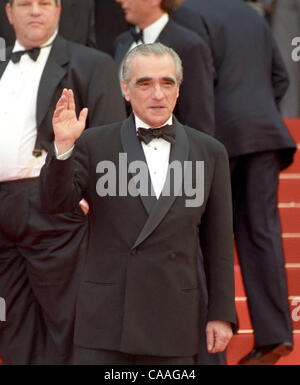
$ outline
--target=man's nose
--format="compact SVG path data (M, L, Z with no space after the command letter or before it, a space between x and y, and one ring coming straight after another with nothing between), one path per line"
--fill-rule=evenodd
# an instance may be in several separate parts
M154 85L152 93L153 98L157 99L161 99L165 96L164 95L163 91L160 85Z
M33 1L31 8L31 14L33 15L40 14L41 12L41 7L38 3L34 2Z

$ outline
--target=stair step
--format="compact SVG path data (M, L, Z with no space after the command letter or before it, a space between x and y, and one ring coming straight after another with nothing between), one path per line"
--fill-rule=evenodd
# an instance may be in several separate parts
M252 350L254 343L254 338L252 334L241 334L233 336L230 342L227 351L227 361L229 365L237 365L239 359L246 355ZM280 358L276 365L300 365L300 334L297 330L294 334L294 350L288 355L284 357Z
M249 312L247 304L247 298L243 297L237 297L235 302L236 304L236 309L238 317L239 323L239 329L244 330L251 330L252 328ZM290 312L294 330L300 330L300 296L298 297L289 297Z
M285 255L285 262L288 263L300 263L300 233L298 234L283 234L283 238L282 239L283 243L283 247Z
M300 173L298 174L291 174L293 178L289 178L289 174L284 174L280 175L279 181L278 196L278 202L282 203L295 202L300 203Z
M295 265L288 264L287 263L286 268L288 291L289 296L300 296L300 265ZM235 276L235 296L238 297L246 297L246 295L241 272L239 264L234 266Z
M294 118L296 119L284 119L284 121L290 133L294 140L298 143L300 143L300 119L298 118Z
M279 210L281 222L282 230L283 233L300 233L300 205L295 206L291 205L291 206L284 207L281 205L279 205Z

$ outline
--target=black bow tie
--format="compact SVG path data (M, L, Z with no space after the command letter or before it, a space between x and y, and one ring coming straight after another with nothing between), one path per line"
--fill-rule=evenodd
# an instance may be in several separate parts
M20 60L22 55L27 54L28 54L30 58L34 61L36 61L40 53L40 47L35 47L37 48L32 48L28 50L19 51L15 52L12 52L11 57L12 62L14 63L18 63Z
M162 138L174 145L175 141L175 133L172 125L166 125L159 128L145 128L139 127L137 133L137 135L140 140L144 141L144 143L148 144L155 138Z
M136 27L131 27L130 30L130 32L133 38L136 43L141 40L142 42L143 43L144 43L143 36L143 30L140 30L138 33L135 28Z

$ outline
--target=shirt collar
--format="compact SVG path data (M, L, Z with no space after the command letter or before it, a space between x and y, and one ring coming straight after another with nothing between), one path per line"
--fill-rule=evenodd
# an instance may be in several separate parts
M12 52L16 52L26 50L26 48L21 45L17 39L15 42L15 44ZM44 47L49 45L52 44L56 37L58 32L58 30L56 30L54 34L51 36L49 40L44 43L41 47Z
M151 126L144 122L138 117L135 115L134 114L135 120L136 132L139 127L146 128L151 128ZM166 121L164 125L172 125L173 123L173 119L172 114L167 121ZM158 126L157 128L159 128Z
M145 44L147 44L154 43L157 39L161 32L169 21L169 15L165 12L161 17L152 24L144 29L143 32L143 39ZM135 27L138 33L140 31L139 27Z

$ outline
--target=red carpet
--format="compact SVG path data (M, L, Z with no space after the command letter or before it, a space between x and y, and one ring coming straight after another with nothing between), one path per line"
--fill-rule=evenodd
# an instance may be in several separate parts
M294 345L294 350L290 355L283 357L278 361L277 365L300 365L300 119L287 119L286 123L291 134L297 143L298 149L296 154L294 163L280 175L278 198L282 229L283 245L285 253L285 258L290 308L293 321ZM229 364L234 365L253 348L253 332L247 306L247 301L237 257L235 254L235 269L236 305L240 326L238 335L234 336L228 347L227 358Z

